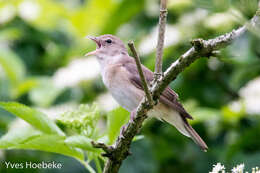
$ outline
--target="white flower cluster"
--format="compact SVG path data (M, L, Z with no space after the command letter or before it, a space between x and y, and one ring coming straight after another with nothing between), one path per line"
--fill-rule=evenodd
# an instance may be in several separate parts
M218 163L214 165L213 164L213 168L211 172L208 173L227 173L229 172L225 172L225 166L223 165L220 164L222 163ZM231 173L244 173L244 171L245 166L244 163L242 163L231 169ZM250 173L260 173L260 171L258 167L254 167L256 168L252 168L252 172ZM245 173L249 173L250 172L245 172Z
M248 83L246 86L240 89L239 94L242 98L245 104L246 110L249 114L260 114L260 77L258 77L253 80L249 82Z
M232 169L232 173L243 173L244 169L244 164L240 164L238 165Z
M213 168L211 172L208 173L225 173L225 169L224 165L221 165L221 163L217 163L216 165L213 165Z
M250 81L243 87L239 90L239 94L240 98L239 100L236 100L230 103L229 107L230 107L232 111L236 112L240 112L241 110L245 109L246 113L251 114L260 114L260 77L258 77Z
M110 111L118 107L119 107L119 105L115 100L110 93L106 93L99 95L96 99L96 101L100 107L100 109L106 111Z
M99 69L99 65L97 61L94 57L88 57L90 58L86 58L76 59L70 62L70 64L65 67L58 69L55 73L53 78L54 84L56 87L61 88L71 87L75 86L81 82L84 81L91 80L95 78L99 75L100 70Z
M154 28L150 34L143 38L142 42L141 42L139 47L139 51L141 55L145 55L150 53L154 50L155 50L157 42L156 42L158 34L158 26ZM180 33L178 29L175 26L167 25L166 24L165 41L164 46L167 47L171 46L172 45L177 44L180 40Z
M28 0L24 1L19 5L19 7L18 12L21 18L22 17L24 19L29 21L37 19L37 17L38 17L41 10L39 5L34 1Z

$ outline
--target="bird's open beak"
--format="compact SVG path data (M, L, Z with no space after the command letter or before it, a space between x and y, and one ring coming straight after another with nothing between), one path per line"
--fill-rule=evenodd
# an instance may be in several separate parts
M96 44L97 46L96 50L90 52L86 54L85 55L85 56L89 56L94 55L96 54L98 49L101 47L101 43L99 41L97 37L90 36L86 36L86 38L93 40Z

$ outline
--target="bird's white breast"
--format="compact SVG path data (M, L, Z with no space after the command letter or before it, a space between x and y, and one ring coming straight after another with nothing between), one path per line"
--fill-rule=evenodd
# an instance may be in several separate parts
M102 75L103 81L115 100L123 107L129 111L133 110L137 107L143 96L143 92L135 87L130 81L129 78L129 72L120 64L115 64L111 65L105 67Z

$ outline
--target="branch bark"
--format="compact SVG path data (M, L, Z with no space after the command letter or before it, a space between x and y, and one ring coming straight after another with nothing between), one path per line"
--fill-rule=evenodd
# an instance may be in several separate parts
M234 30L231 32L220 36L213 39L206 40L200 39L196 39L192 41L192 47L175 61L158 80L152 87L151 90L153 101L156 102L163 91L169 84L172 81L176 78L178 74L182 72L182 71L196 60L202 57L209 57L215 53L215 51L225 47L229 45L237 38L247 31L248 24L245 25L236 30ZM141 127L143 122L147 118L146 114L152 107L144 97L143 99L137 108L135 112L131 112L136 114L135 118L127 123L121 136L118 137L116 142L114 146L109 148L106 146L98 144L96 147L104 149L108 154L106 155L108 158L103 171L105 173L117 173L121 165L123 160L129 155L129 151L131 143L134 137L139 131ZM259 12L251 19L250 26L256 26L256 23L260 22Z
M155 70L154 74L155 80L156 81L161 77L163 73L162 72L162 63L163 49L165 36L165 32L167 16L167 0L161 0L160 3L160 8L159 25L158 40L157 44L156 59Z

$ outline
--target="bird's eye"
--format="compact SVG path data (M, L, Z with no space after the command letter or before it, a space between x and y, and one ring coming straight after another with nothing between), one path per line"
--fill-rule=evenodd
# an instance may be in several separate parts
M111 42L112 44L112 40L111 39L107 39L105 42L110 44Z

